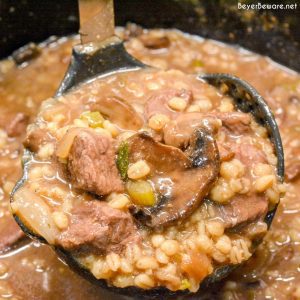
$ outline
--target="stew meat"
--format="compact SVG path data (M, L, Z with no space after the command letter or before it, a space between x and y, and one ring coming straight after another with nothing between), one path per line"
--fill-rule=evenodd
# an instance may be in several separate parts
M115 158L113 146L111 140L107 136L95 133L91 130L85 129L87 130L80 131L75 137L71 147L67 167L74 187L100 195L107 195L114 192L117 193L124 191L124 186L123 184L115 163Z

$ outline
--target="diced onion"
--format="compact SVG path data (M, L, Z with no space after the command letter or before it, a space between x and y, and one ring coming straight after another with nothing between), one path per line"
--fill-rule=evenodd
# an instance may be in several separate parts
M87 121L90 127L95 128L99 127L103 127L104 118L103 117L98 111L94 111L90 112L91 111L85 111L87 112L83 112L80 117L81 119Z
M14 196L14 200L11 205L14 214L16 214L27 227L35 233L41 236L50 244L54 244L55 238L57 236L58 232L51 216L50 210L47 204L38 196L27 188L22 188L16 192Z
M71 128L71 129L67 131L67 132L62 138L59 143L56 151L56 155L61 159L65 159L68 157L71 147L76 136L82 128Z

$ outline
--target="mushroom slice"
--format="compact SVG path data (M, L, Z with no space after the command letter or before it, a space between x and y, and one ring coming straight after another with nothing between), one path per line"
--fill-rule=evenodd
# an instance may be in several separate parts
M164 226L187 217L198 207L209 191L218 175L220 164L218 148L212 135L207 129L200 127L194 131L190 137L189 145L184 152L178 148L160 143L144 133L137 134L128 140L129 146L129 162L133 163L139 160L145 160L151 168L149 179L152 183L154 187L156 195L156 203L154 207L140 206L136 206L131 207L131 212L135 218L144 224L150 227Z
M90 109L94 111L98 111L106 117L113 123L117 124L119 126L124 129L133 130L138 130L142 127L144 122L140 115L131 105L124 100L118 97L100 97L95 103L90 105Z

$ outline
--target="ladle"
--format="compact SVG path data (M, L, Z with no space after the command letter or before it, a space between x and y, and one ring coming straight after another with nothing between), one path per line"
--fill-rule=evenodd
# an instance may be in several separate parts
M148 67L130 55L126 50L122 41L116 36L114 36L114 19L113 0L94 0L89 2L92 9L87 11L85 7L85 1L79 0L80 14L80 29L81 45L77 45L73 47L71 62L63 80L60 85L56 94L58 96L77 86L82 83L90 80L96 77L100 77L114 73L136 70Z
M95 7L87 13L82 8L83 2L80 2L80 8L81 28L80 32L82 44L74 47L72 54L71 62L65 76L58 89L56 97L83 83L91 80L97 77L103 77L113 73L131 71L149 67L132 57L126 50L122 41L113 35L114 31L114 27L113 4L112 0L98 0ZM226 74L201 74L198 79L204 80L210 84L217 87L225 84L227 88L227 94L233 97L236 106L239 110L251 113L259 123L263 125L268 131L269 137L273 144L278 159L277 168L277 173L280 179L283 180L284 172L284 160L282 144L278 128L272 112L264 100L252 86L239 78ZM156 288L148 290L144 290L134 287L124 288L122 289L108 286L104 280L98 280L87 270L82 268L74 258L68 253L62 249L54 249L64 261L77 272L97 284L121 294L133 295L139 299L143 297L158 297L162 299L179 295L183 292L171 292L165 288ZM205 287L227 276L237 266L229 265L215 270L214 273L205 279L201 286ZM25 149L24 158L24 174L21 180L17 184L12 192L11 201L13 201L14 194L23 184L27 179L28 173L27 166L31 153ZM29 230L15 214L15 219L27 235L36 238L45 243L46 241ZM275 214L277 206L268 213L265 219L269 227Z

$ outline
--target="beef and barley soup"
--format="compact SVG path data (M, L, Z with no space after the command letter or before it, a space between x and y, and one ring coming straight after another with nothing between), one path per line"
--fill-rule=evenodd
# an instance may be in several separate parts
M196 292L202 280L216 268L228 264L238 264L251 257L252 245L266 233L267 227L264 218L268 210L274 208L285 189L276 178L277 159L265 128L258 125L249 114L236 111L232 99L222 94L193 75L187 75L177 70L162 71L142 70L112 75L86 84L58 98L45 100L35 123L28 127L25 145L31 152L30 162L27 162L28 178L21 188L13 196L12 211L30 229L51 244L71 252L74 257L98 279L105 279L111 284L118 287L136 286L146 289L164 285L171 290L187 289ZM229 88L225 85L220 88L225 91Z
M40 102L53 95L69 61L70 49L76 38L65 39L39 46L36 57L17 65L12 58L1 62L0 89L3 120L1 124L1 179L2 189L1 244L2 248L0 290L2 297L19 299L64 297L70 299L108 299L108 295L80 279L59 262L48 248L34 243L19 246L16 242L24 238L8 212L8 196L21 171L20 158L24 137L26 147L31 150L28 181L16 194L11 208L33 232L44 237L48 242L66 250L96 277L107 280L109 284L121 287L136 285L145 289L163 285L172 290L188 289L195 292L202 279L221 266L250 260L227 280L221 283L217 291L208 291L206 297L230 299L298 299L300 295L299 282L300 248L299 202L297 197L300 168L299 145L299 133L300 80L299 75L276 64L268 59L243 50L169 30L143 30L135 25L118 33L127 40L126 47L130 53L147 64L165 71L151 69L112 76L96 80L57 99L49 99L43 103L34 124L25 131L26 125L36 116ZM181 73L225 72L237 75L254 85L272 108L281 130L286 156L286 186L280 184L276 176L276 157L264 129L249 115L236 110L231 98L226 95L226 85L218 91L193 75L187 76ZM286 189L275 219L263 243L249 260L254 245L266 232L265 215L278 201Z

